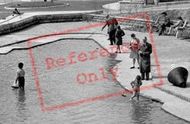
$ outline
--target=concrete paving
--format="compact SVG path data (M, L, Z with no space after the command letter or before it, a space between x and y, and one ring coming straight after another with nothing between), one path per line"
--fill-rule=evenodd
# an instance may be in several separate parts
M187 41L183 40L176 39L175 37L169 36L158 36L157 34L153 34L154 37L153 46L154 51L152 55L152 80L147 81L143 81L143 85L141 91L141 95L157 100L163 103L162 108L168 112L178 117L190 122L190 113L189 115L190 107L189 109L190 103L190 85L186 88L181 88L175 87L168 82L166 77L168 73L172 68L180 66L186 67L190 73L190 59L188 58L190 53L190 45ZM61 32L65 28L74 28L95 23L92 22L75 22L71 23L64 23L48 24L48 28L46 24L39 25L40 30L36 32L32 29L29 32L25 31L3 36L0 37L1 42L1 46L4 45L16 42L19 44L14 44L3 47L0 48L0 53L4 54L11 51L11 50L16 49L27 48L28 46L26 42L19 43L18 41L30 38L36 36L44 35L45 34L49 34L53 32ZM107 39L106 29L101 33L101 26L95 27L80 31L76 34L58 35L60 36L42 38L35 41L32 45L38 45L54 41L54 40L62 38L91 38L97 41L99 44L108 49L109 52L116 52L110 49L109 42ZM119 54L117 54L116 59L122 61L117 64L118 70L117 80L121 83L121 85L127 89L131 90L130 82L135 79L136 75L139 74L139 70L137 68L133 69L129 69L132 64L132 60L128 57L130 51ZM139 39L143 39L146 35L150 40L148 33L136 32L129 31L125 31L126 34L124 38L124 42L127 43L131 40L130 35L131 33L135 33ZM164 84L156 86L154 85L160 82ZM11 40L8 38L14 36ZM190 82L190 78L188 78L188 82ZM22 19L21 17L17 19Z

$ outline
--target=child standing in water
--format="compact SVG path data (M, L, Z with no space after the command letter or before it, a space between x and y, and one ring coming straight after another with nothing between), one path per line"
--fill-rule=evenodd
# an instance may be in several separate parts
M135 97L137 97L137 100L139 100L140 91L140 87L142 84L141 80L141 76L139 75L137 75L135 80L131 82L131 85L133 89L133 94L131 98L129 99L131 100Z
M25 77L24 79L25 73L25 71L23 69L24 64L23 63L19 63L18 66L19 69L17 71L17 76L15 82L16 84L18 80L18 84L19 88L24 90L25 82Z

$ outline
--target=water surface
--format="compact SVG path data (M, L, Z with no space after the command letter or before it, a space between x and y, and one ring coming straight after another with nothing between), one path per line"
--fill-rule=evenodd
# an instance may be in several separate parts
M187 123L161 110L160 104L144 98L140 98L140 102L134 101L129 102L130 94L126 97L119 96L108 98L109 99L95 101L74 106L47 112L42 112L39 103L35 82L32 71L31 60L26 49L19 51L14 51L5 56L3 55L0 56L1 79L0 96L1 96L0 103L0 122L4 124L24 124L28 123L32 124L41 123L53 124L57 123L82 124L90 124L88 123L97 124L117 124L115 123L124 124L158 124L162 123L169 124L184 124ZM76 57L82 52L86 53L89 59L88 51L99 50L102 48L93 41L87 40L61 40L61 41L43 46L39 47L33 49L33 53L35 62L35 66L37 70L40 85L44 102L46 107L63 104L67 102L73 101L116 92L122 90L119 84L113 80L109 71L105 73L109 75L108 79L82 84L78 84L76 77L78 73L95 73L100 76L99 68L103 68L108 71L118 61L108 57L102 57L98 55L96 59L79 62ZM26 72L26 84L25 91L19 90L12 90L10 86L14 80L18 62L24 62L24 68ZM45 61L47 57L56 58L66 58L66 65L47 70ZM76 60L76 64L68 65L69 60L67 58L71 52L75 52L75 56L73 60Z

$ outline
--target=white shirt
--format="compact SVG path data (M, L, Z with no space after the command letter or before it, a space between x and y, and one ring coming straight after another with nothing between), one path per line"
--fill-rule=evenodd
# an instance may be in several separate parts
M25 75L25 71L22 69L18 69L17 72L17 77L24 77Z

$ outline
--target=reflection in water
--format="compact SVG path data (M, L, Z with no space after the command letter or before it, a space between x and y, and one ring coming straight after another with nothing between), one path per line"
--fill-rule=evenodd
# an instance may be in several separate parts
M26 99L25 94L25 90L19 89L16 91L17 102L16 105L17 110L16 108L16 116L20 119L18 120L23 121L27 119L27 113L26 109L27 109L25 101Z
M24 103L26 99L25 96L25 90L19 89L18 92L18 102L21 103L26 104Z
M31 67L29 63L30 59L24 59L23 62L27 64L25 66L27 74L27 81L28 87L26 87L25 91L19 89L15 89L11 92L10 90L6 90L6 88L11 87L6 83L1 83L0 92L1 96L0 103L0 119L0 123L5 124L56 124L54 123L60 124L64 123L65 124L97 124L101 123L108 124L154 124L158 122L162 121L162 123L179 124L184 124L184 122L173 117L167 114L160 110L160 105L152 102L148 100L142 99L138 102L134 101L126 102L130 96L129 94L125 99L121 96L115 97L86 104L82 104L78 106L69 107L64 109L44 113L40 110L36 95L38 95L34 86ZM63 103L66 99L73 100L79 99L79 98L95 96L101 94L105 94L117 92L121 90L121 88L117 83L112 80L106 81L85 85L77 85L73 80L73 76L79 72L96 72L98 67L103 67L107 68L112 67L119 61L104 58L102 59L96 59L96 61L83 64L76 65L68 68L66 66L63 71L55 71L58 73L49 72L44 70L44 62L40 61L47 57L47 55L56 57L65 56L69 53L65 52L73 49L77 52L85 50L90 51L90 44L94 48L97 44L93 44L90 40L89 42L82 40L76 41L78 42L69 40L70 41L66 41L47 45L42 47L39 55L39 49L35 48L33 49L37 59L38 65L41 78L40 83L43 89L42 93L43 93L46 104L51 105ZM7 64L7 60L12 60L19 58L28 58L28 51L16 51L11 54L7 56L0 57L2 67L12 68L10 69L4 69L8 72L1 71L2 77L6 77L2 74L9 74L13 72L11 69L14 69L15 61L11 61ZM12 75L8 75L7 79L11 79L13 74ZM49 52L50 49L56 52ZM50 74L47 77L43 74ZM63 81L61 84L60 80ZM110 63L106 60L110 61Z
M132 116L131 116L133 121L136 121L133 123L143 123L141 122L145 123L149 121L148 120L150 119L150 116L152 108L147 108L148 106L150 107L150 105L146 105L150 103L146 102L144 102L144 100L142 101L131 101L132 111Z

